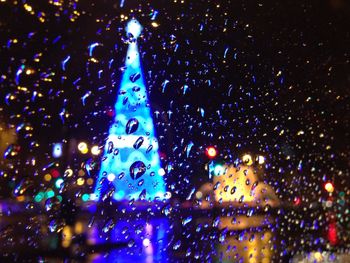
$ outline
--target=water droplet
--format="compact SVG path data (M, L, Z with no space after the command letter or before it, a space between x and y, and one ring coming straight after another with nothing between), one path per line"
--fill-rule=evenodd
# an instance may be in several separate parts
M173 251L174 250L180 249L179 248L181 245L181 240L178 240L178 241L174 243L173 247Z
M231 194L234 194L236 191L236 186L233 186L231 190Z
M228 191L229 185L226 185L224 188L224 192L227 192Z
M12 144L10 145L6 148L6 149L4 153L4 159L9 159L13 158L19 154L20 146L19 146Z
M127 123L126 128L126 132L127 134L131 134L135 132L138 128L139 124L138 120L135 118L131 118Z
M88 223L88 228L91 228L95 220L95 216L92 216Z
M48 198L45 202L45 207L46 211L56 211L60 209L60 203L59 199L55 198L57 197L51 197L53 198Z
M141 161L135 161L130 167L130 174L131 178L135 180L139 178L146 172L146 168L145 164Z
M62 231L64 226L65 226L64 222L63 220L53 219L49 222L49 223L48 227L50 232L53 233L55 232L58 233Z
M135 242L132 238L128 243L128 247L130 248L134 246L135 244Z
M130 77L130 80L134 83L135 82L141 77L140 73L134 73L136 74L132 74Z
M138 186L142 186L144 183L144 179L142 179L138 182Z
M112 185L111 187L109 187L108 191L103 195L102 200L103 201L104 201L109 198L112 197L113 193L114 195L115 189Z
M214 191L218 189L217 188L220 186L220 182L218 182L214 185L213 189Z
M255 189L257 186L259 182L257 181L255 181L251 188L251 191L255 190Z
M139 149L143 142L144 142L144 139L141 135L136 141L133 146L135 149Z
M170 215L170 214L172 210L172 208L170 204L168 204L164 206L162 210L162 214L164 214L166 216Z
M190 216L185 218L182 220L182 225L184 226L190 222L192 221L192 217Z
M124 97L122 104L125 105L128 101L128 97Z
M114 228L115 224L113 219L111 218L109 219L108 219L102 229L102 230L104 233L108 233L110 230Z
M146 198L146 189L143 189L139 196L140 201L141 200L145 200Z
M146 153L148 153L153 149L153 145L149 145L146 151Z
M136 92L140 91L140 87L138 86L134 86L132 89L133 92Z
M213 226L214 227L218 227L218 226L220 222L220 217L216 217L213 221L212 227Z
M108 143L107 152L108 154L112 152L114 147L114 146L112 141L109 141Z
M124 174L126 173L122 172L118 175L118 179L120 180L126 175Z
M15 196L19 196L25 194L26 191L32 186L33 186L33 182L27 179L22 179L20 182L15 188L13 192Z

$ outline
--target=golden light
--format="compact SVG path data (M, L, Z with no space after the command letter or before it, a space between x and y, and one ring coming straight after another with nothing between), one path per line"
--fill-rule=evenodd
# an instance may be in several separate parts
M96 145L94 145L91 149L91 153L94 155L99 155L101 151L99 147Z
M48 182L49 181L53 178L52 177L49 173L44 175L44 180Z
M26 75L30 75L34 73L34 70L30 69L27 69L26 71Z
M327 192L332 193L334 191L334 187L332 183L331 182L327 182L324 186L324 188Z
M22 196L18 196L17 199L16 197L17 201L21 202L25 201L25 196L21 195Z
M159 25L157 22L152 22L151 25L156 28L160 26Z
M242 160L244 164L249 166L253 164L252 157L252 156L248 154L244 154L246 155L243 155Z
M29 12L33 11L33 9L30 5L26 4L24 4L24 6L25 10Z
M83 154L87 154L88 152L88 148L84 149L80 152Z
M195 195L197 199L202 199L203 195L201 191L196 192L196 195Z
M77 180L77 184L80 186L82 186L85 182L84 178L78 178Z
M64 248L68 248L70 246L72 239L73 235L72 230L70 226L66 226L63 228L62 241L62 245Z
M82 154L86 154L88 151L88 147L86 143L84 142L80 142L78 145L78 149Z
M64 172L64 176L67 177L71 177L73 174L73 170L69 168L70 169L68 169Z
M95 181L91 178L89 178L88 180L87 178L87 183L88 185L92 185L94 182Z
M74 227L75 234L81 234L83 232L84 228L83 224L81 222L77 222Z

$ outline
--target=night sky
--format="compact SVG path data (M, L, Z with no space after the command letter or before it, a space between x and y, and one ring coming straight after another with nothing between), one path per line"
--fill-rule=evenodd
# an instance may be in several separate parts
M9 160L2 161L2 170L10 174L15 181L41 173L41 168L53 161L51 155L52 142L69 142L72 138L103 146L114 115L114 108L127 47L125 29L126 22L134 16L144 26L143 35L139 40L143 68L146 78L164 165L172 163L174 168L167 180L168 186L173 188L174 196L186 197L191 189L209 181L203 167L207 161L203 151L207 145L216 145L221 159L231 163L245 152L265 155L267 160L264 179L274 187L282 198L290 198L297 194L316 200L322 196L322 182L332 179L338 190L349 194L349 157L350 34L349 25L350 5L345 1L234 1L126 1L122 9L117 1L23 1L0 1L0 112L2 128L16 128L20 150L15 162L21 166L13 169L8 164ZM186 147L192 141L194 145L188 157ZM23 124L29 126L28 130L19 127ZM31 164L32 157L36 159L36 165ZM89 48L97 42L95 49ZM17 75L23 64L22 73Z

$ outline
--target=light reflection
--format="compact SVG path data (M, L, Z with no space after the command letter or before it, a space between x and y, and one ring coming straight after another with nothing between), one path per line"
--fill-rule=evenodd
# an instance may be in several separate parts
M267 230L263 232L245 232L241 239L239 239L235 236L231 236L225 239L225 241L217 246L217 254L220 255L220 262L226 263L231 262L252 262L256 263L261 262L267 263L272 261L273 250L272 241L273 236L271 230Z

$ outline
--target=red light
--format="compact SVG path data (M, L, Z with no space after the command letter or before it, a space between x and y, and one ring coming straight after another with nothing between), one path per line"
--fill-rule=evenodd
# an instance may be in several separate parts
M52 169L51 172L50 172L53 178L57 178L60 174L58 170L54 169Z
M293 201L295 206L296 206L300 205L301 201L300 197L295 197Z
M335 222L331 222L329 225L327 236L328 236L328 240L329 240L331 245L336 245L338 243L337 234L337 229L336 224Z
M213 147L208 147L206 150L206 154L209 158L213 158L216 157L217 153L216 149Z

